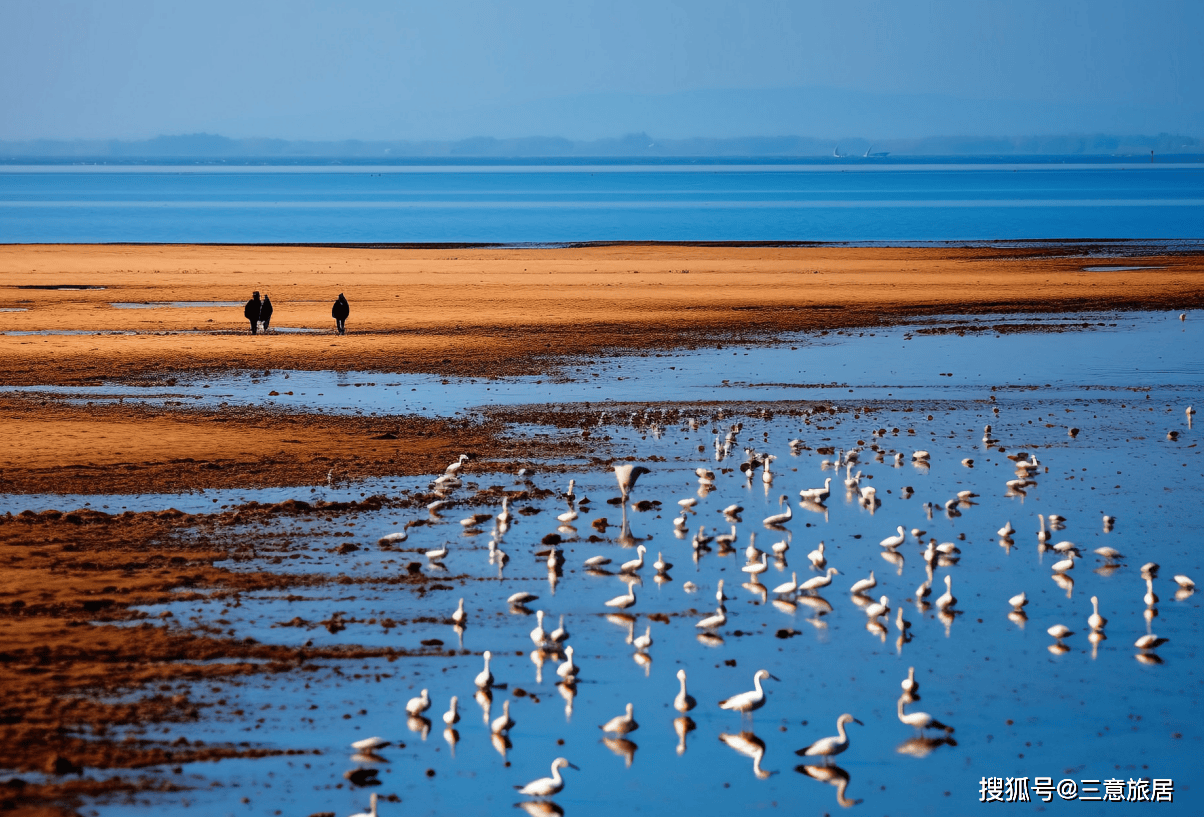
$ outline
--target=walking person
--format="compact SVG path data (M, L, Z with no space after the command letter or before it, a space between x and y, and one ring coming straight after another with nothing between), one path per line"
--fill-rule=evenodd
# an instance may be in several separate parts
M244 308L244 316L249 320L251 332L253 335L257 334L257 328L260 318L262 305L259 292L255 291L251 300L247 302Z
M265 333L268 331L270 322L274 309L270 299L270 295L265 295L260 310L259 316L262 323L262 328Z
M349 304L343 293L340 293L332 308L332 316L335 320L338 333L341 335L345 333L345 322L349 314Z

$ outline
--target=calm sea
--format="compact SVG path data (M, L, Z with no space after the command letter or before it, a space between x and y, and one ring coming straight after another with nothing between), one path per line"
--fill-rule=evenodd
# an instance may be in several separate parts
M501 163L473 160L377 165L326 163L0 165L0 243L166 242L269 243L362 243L459 242L544 243L621 240L907 242L1077 238L1204 239L1204 163L1164 164L1078 161L1041 157L1021 163L975 159L975 163L848 158L792 163L776 161L670 161L562 160Z

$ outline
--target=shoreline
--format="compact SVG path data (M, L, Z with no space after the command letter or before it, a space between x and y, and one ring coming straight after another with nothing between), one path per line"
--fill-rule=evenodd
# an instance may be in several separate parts
M1140 265L1160 269L1084 271L1084 266L1107 266L1107 258L1056 255L1023 249L671 246L636 244L579 249L370 249L103 245L0 247L0 308L28 310L2 313L6 330L35 333L0 336L0 351L7 363L0 385L0 489L9 494L163 492L171 486L239 487L316 484L332 469L364 475L425 474L468 447L486 460L515 455L491 428L459 426L448 419L332 416L260 409L179 410L164 408L74 405L46 394L3 393L6 386L80 385L116 382L171 385L171 377L260 370L391 372L481 378L536 374L596 355L644 354L732 343L769 342L787 333L897 325L913 319L954 314L1069 313L1092 310L1204 308L1204 254L1141 256ZM240 307L203 305L240 302L256 288L272 293L276 325L306 328L311 332L250 336ZM331 299L342 290L352 302L347 335L336 335L329 315ZM112 303L177 303L203 304L186 308L113 308ZM81 330L114 334L36 334ZM1117 255L1118 266L1132 266L1134 258Z

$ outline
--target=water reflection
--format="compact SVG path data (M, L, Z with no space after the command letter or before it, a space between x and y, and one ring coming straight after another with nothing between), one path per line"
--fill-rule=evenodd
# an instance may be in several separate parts
M757 779L766 779L777 772L761 769L761 764L766 751L766 744L751 731L743 731L737 734L721 733L718 739L741 754L753 760L752 770Z
M850 777L847 771L837 765L800 765L795 767L795 771L815 779L835 786L837 790L836 795L837 803L843 807L850 807L861 803L861 799L851 799L846 796L846 791L850 781Z

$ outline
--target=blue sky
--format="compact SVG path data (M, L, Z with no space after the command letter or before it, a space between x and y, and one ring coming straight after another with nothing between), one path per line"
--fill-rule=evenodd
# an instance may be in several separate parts
M1172 0L991 0L760 2L613 0L606 2L445 0L441 2L220 0L194 3L141 0L4 0L0 5L0 138L137 138L199 132L298 139L405 139L548 135L592 140L641 130L663 138L775 135L892 137L1106 132L1204 134L1204 3Z

